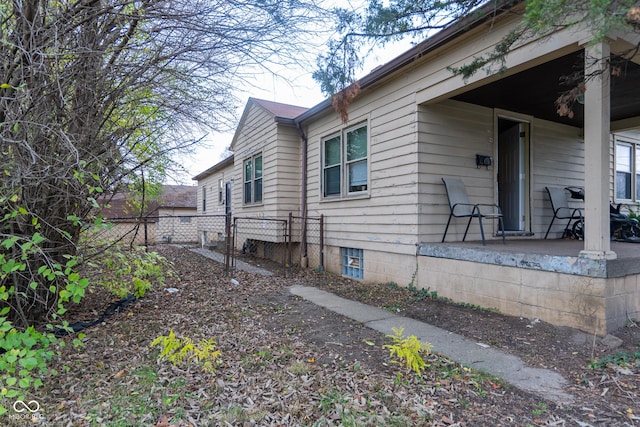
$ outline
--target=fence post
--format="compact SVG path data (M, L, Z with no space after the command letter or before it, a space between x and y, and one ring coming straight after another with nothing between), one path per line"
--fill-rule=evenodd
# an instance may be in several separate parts
M225 216L225 272L228 276L230 269L230 261L232 241L231 240L231 214L229 211Z
M288 268L287 272L290 273L292 268L292 244L293 222L293 216L292 212L289 212L288 235L287 243L288 261ZM288 277L291 274L287 274Z
M320 254L319 271L324 271L324 214L320 214L320 234L319 238L320 242Z

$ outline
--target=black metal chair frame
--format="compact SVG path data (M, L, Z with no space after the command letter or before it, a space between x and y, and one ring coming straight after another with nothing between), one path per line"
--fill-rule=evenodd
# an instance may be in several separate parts
M556 218L560 220L567 219L568 221L564 229L562 237L563 238L570 233L569 229L572 221L577 220L584 224L583 214L581 208L573 208L569 206L565 188L559 187L544 187L547 193L550 201L553 212L553 216L545 235L544 239L547 239L549 233ZM569 215L568 212L572 212Z
M473 204L469 202L465 187L461 179L457 178L442 178L449 202L450 212L448 220L442 240L444 243L452 217L461 218L469 218L462 241L465 241L471 222L474 218L478 218L483 245L486 245L484 230L482 218L497 218L499 223L499 227L501 231L503 244L506 244L503 217L500 207L498 205L481 203ZM492 212L488 213L481 210L481 207L491 208Z

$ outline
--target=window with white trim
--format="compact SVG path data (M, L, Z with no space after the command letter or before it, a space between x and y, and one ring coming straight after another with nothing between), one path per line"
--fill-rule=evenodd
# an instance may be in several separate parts
M616 200L622 200L640 202L640 143L636 143L618 138L615 145L615 192Z
M206 212L206 189L203 185L202 190L202 210Z
M244 203L247 204L261 203L263 196L263 188L262 184L263 180L263 168L262 155L258 154L244 161L243 168L244 194Z
M218 182L218 203L223 205L224 201L225 187L223 179L219 179Z
M366 193L368 189L368 129L367 124L360 124L328 137L322 141L322 191L323 197L338 197Z

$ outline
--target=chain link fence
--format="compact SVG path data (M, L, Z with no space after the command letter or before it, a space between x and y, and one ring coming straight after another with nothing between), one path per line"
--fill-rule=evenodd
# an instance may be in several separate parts
M192 215L144 217L124 217L108 219L105 225L88 230L88 237L95 241L111 243L117 242L135 246L173 243L178 244L209 246L218 246L220 240L224 241L226 235L225 231L226 217L222 215Z
M290 215L290 218L292 242L297 242L297 245L292 245L291 252L293 259L298 259L301 267L305 268L310 267L323 271L324 267L324 248L323 233L324 217L309 217L305 218Z
M316 268L320 270L324 268L323 249L323 217L315 218L305 218L291 215L286 219L276 219L256 217L234 217L230 215L191 215L144 217L126 217L109 219L105 226L93 228L87 232L87 237L93 241L106 244L118 242L122 244L134 246L146 246L162 244L177 244L203 248L223 254L227 272L235 267L237 258L250 263L260 259L263 264L271 263L270 267L280 266L283 275L287 275L293 266Z

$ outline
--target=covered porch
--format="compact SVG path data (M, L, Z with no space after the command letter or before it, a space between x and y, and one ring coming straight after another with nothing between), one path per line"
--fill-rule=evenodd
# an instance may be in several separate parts
M444 297L487 308L495 308L505 314L539 319L556 325L572 327L598 335L605 335L640 317L640 244L610 241L609 202L621 203L616 197L615 164L612 133L640 128L640 86L636 84L640 71L637 55L628 60L624 74L612 77L607 65L609 60L636 43L608 39L594 44L585 43L569 45L565 51L541 52L533 67L515 59L509 72L472 83L431 99L438 101L443 97L500 111L527 115L519 128L520 152L515 161L508 157L501 158L500 114L496 113L494 155L497 160L493 172L494 200L515 219L505 246L495 236L483 246L481 241L462 243L449 236L446 243L420 243L417 249L418 283ZM545 186L564 187L568 185L583 186L587 195L582 207L585 225L584 240L542 239L553 214L544 192ZM572 115L559 115L554 101L564 89L559 80L577 68L584 79L585 89L573 106ZM558 157L564 144L550 132L542 133L539 118L575 130L582 147L582 155ZM515 169L517 196L513 208L506 206L501 197L503 178L519 161L521 166ZM474 191L480 195L482 176L466 177L467 185L475 185ZM553 50L555 46L545 43L535 48ZM637 199L621 202L637 207ZM459 174L468 173L463 168L457 168Z
M575 328L598 335L604 335L625 325L628 321L637 319L640 314L640 244L610 241L611 249L617 256L613 259L584 257L584 241L564 239L545 240L531 239L509 239L506 245L499 241L488 241L485 247L481 241L466 242L426 243L418 245L417 253L420 282L422 286L436 292L441 296L487 308L494 308L505 314L540 319L553 324Z
M455 165L445 172L453 176L461 176L479 201L500 205L508 234L541 238L553 215L545 191L545 187L581 186L587 195L581 207L585 225L584 240L574 243L581 247L574 256L592 260L614 260L619 256L610 243L609 228L609 203L622 203L636 209L639 203L640 181L629 185L633 190L632 195L621 199L616 194L618 187L614 135L627 132L638 138L640 127L640 86L636 83L640 74L640 57L637 53L637 35L620 35L593 43L589 34L572 33L561 44L564 35L529 46L526 52L515 51L507 58L505 71L488 76L478 76L460 84L453 78L418 93L417 101L431 106L446 99L494 110L494 125L487 144L482 141L484 134L480 128L466 138L484 158L490 155L485 169L492 174L491 187L486 186L486 176L477 171ZM574 96L566 105L557 103L571 89ZM606 271L620 263L594 262ZM492 200L488 200L486 188L493 191ZM565 82L566 76L572 76L570 85ZM554 229L550 237L556 237L558 229Z

